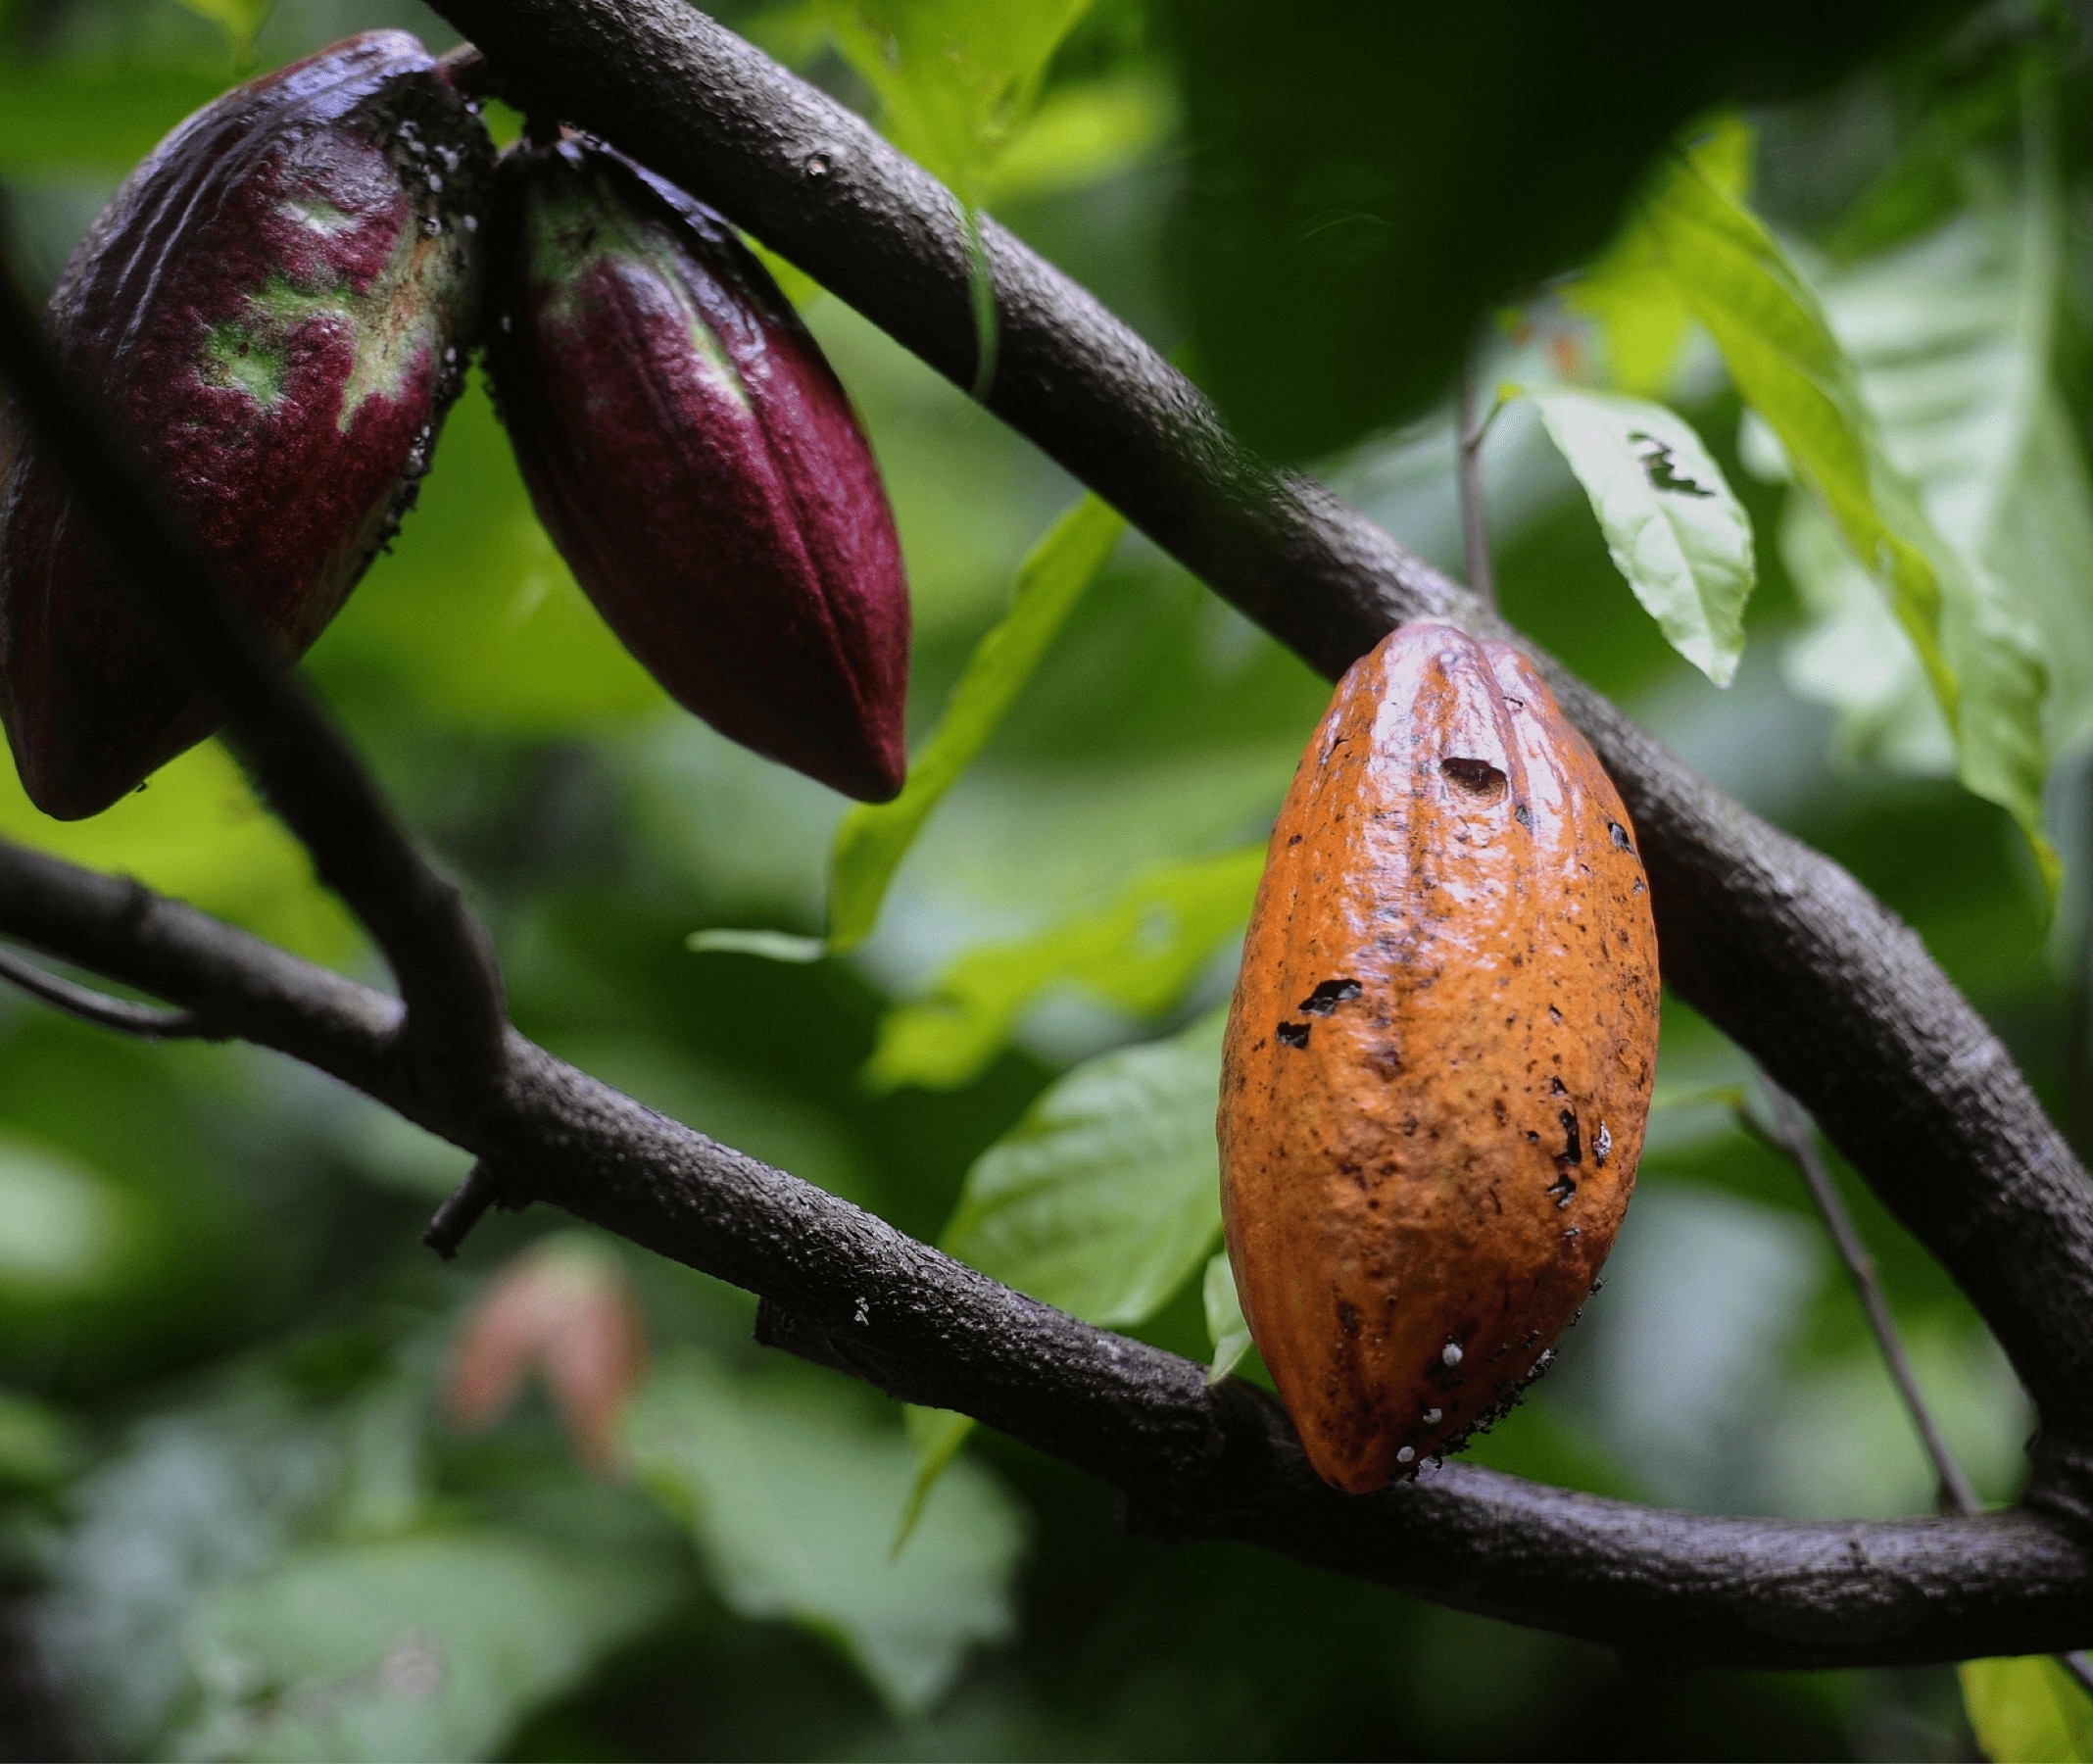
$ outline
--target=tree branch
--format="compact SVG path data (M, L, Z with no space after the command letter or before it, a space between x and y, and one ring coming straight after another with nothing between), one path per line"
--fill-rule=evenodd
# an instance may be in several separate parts
M1991 1325L2044 1418L2034 1455L2037 1492L2093 1520L2093 1187L1995 1036L1903 924L1839 867L1725 798L1595 693L1359 514L1310 481L1270 468L1236 443L1194 388L1093 298L991 221L982 230L999 308L1000 364L989 406L1251 617L1333 678L1400 619L1433 615L1520 644L1544 670L1566 710L1592 741L1629 803L1649 872L1667 980L1799 1097L1897 1217L1943 1262ZM436 8L482 48L505 84L548 112L594 129L699 195L803 269L963 388L975 368L966 235L955 199L852 114L680 0L435 0Z
M1894 1664L2074 1647L2093 1630L2093 1546L2056 1517L2028 1510L1971 1519L1814 1525L1668 1513L1540 1486L1455 1462L1373 1497L1341 1496L1312 1475L1285 1415L1264 1394L1234 1380L1209 1389L1202 1366L1079 1321L1015 1293L846 1202L643 1107L511 1033L502 1109L449 1115L388 1056L400 1004L168 899L0 842L0 927L58 957L181 1004L230 1032L307 1060L499 1166L506 1196L549 1201L655 1251L762 1295L765 1339L856 1375L904 1399L964 1411L1115 1485L1136 1526L1168 1539L1240 1539L1426 1597L1675 1662L1762 1667Z
M214 1038L193 1012L169 1011L95 992L51 973L0 948L0 978L58 1009L96 1025L150 1040Z
M83 512L99 545L135 591L140 618L158 618L229 721L229 739L269 804L308 848L320 878L350 906L385 954L408 1006L405 1051L423 1084L485 1100L498 1088L507 1015L491 946L452 882L434 872L403 832L354 754L252 620L230 601L95 396L73 382L41 339L41 327L10 266L0 262L0 368L14 404Z

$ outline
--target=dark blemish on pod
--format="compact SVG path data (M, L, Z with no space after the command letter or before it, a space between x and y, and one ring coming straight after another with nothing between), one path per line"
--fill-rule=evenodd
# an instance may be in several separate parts
M1509 788L1503 771L1489 761L1476 758L1448 757L1439 762L1440 773L1458 790L1481 803L1492 804L1503 800Z
M1277 1038L1283 1045L1296 1049L1304 1049L1308 1046L1311 1024L1282 1021L1276 1028Z
M1580 1125L1578 1117L1574 1109L1565 1108L1559 1112L1558 1118L1566 1137L1566 1147L1559 1161L1572 1165L1582 1165L1582 1159Z
M1578 1182L1565 1170L1559 1174L1556 1181L1547 1188L1546 1193L1555 1198L1558 1210L1566 1208L1578 1190Z
M1296 1008L1305 1014L1329 1017L1339 1003L1348 1002L1361 996L1363 989L1361 983L1351 978L1325 980L1317 985L1309 997L1300 1002Z
M1612 1136L1606 1123L1601 1121L1593 1140L1593 1152L1596 1164L1603 1167L1606 1163L1612 1148Z
M1610 836L1615 847L1623 852L1633 853L1633 847L1626 829L1616 822L1608 821L1608 827Z
M1522 803L1515 808L1514 817L1521 825L1531 828L1533 824L1533 818L1531 810L1528 806Z

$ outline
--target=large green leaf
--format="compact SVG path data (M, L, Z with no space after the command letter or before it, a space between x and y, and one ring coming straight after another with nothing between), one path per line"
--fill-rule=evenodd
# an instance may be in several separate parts
M878 1090L912 1084L935 1088L954 1088L979 1074L1004 1045L1025 1009L1050 988L1069 986L1137 1015L1154 1015L1178 1002L1227 936L1246 919L1264 864L1262 845L1145 870L1103 905L1060 919L1030 939L970 949L939 975L926 997L899 1005L884 1018L865 1077Z
M2054 1660L2043 1657L1973 1659L1959 1667L1966 1711L1984 1754L2000 1764L2084 1764L2093 1759L2093 1700Z
M1563 387L1528 389L1547 431L1590 499L1615 564L1672 645L1719 687L1729 684L1744 645L1742 613L1755 580L1752 525L1748 515L1691 426L1667 408L1646 401Z
M938 729L912 763L902 793L889 804L853 808L837 832L830 862L829 948L839 953L854 948L870 935L893 874L934 808L987 744L1125 530L1125 519L1095 496L1086 497L1057 520L1021 564L1009 610L980 642L961 676Z
M1050 57L1095 0L829 0L829 14L839 48L882 101L885 127L896 142L973 205L982 201L989 169L1028 120Z
M949 1252L1010 1286L1093 1323L1135 1325L1153 1315L1206 1258L1220 1230L1215 1118L1224 1011L1214 1011L1170 1039L1102 1054L1078 1067L1047 1089L1016 1127L974 1162L942 1244Z
M1821 278L1827 319L1853 358L1888 456L1917 482L1932 519L1979 598L1965 617L2023 620L2037 631L2051 689L2043 710L2043 733L2052 752L2077 743L2093 729L2093 497L2072 424L2050 381L2058 244L2054 207L2036 180L2018 202L1982 201L1917 243ZM1817 621L1791 654L1790 670L1803 689L1837 706L1847 747L1919 767L1940 750L1939 722L1913 711L1918 662L1910 648L1889 636L1872 658L1858 654L1868 615L1856 603L1853 573L1817 535L1809 510L1793 504L1782 546Z
M188 1646L204 1705L172 1743L173 1755L229 1759L446 1760L488 1756L529 1711L578 1682L603 1654L644 1631L665 1613L683 1587L673 1564L647 1550L555 1549L504 1532L467 1532L293 1551L259 1578L219 1590L198 1608L189 1625Z
M1959 773L1968 788L2015 814L2054 882L2055 860L2041 833L2041 790L2048 763L2041 719L2046 681L2037 636L2024 616L1963 564L1935 527L1913 483L1880 444L1857 370L1798 270L1760 220L1686 159L1650 198L1645 216L1682 297L1714 337L1741 393L1778 438L1798 480L1820 501L1845 545L1880 585L1911 641L1955 734Z
M644 1485L692 1529L726 1602L744 1617L795 1620L839 1645L900 1714L923 1711L948 1688L971 1647L1004 1639L1013 1627L1009 1589L1024 1537L1019 1513L986 1468L962 1461L931 1492L908 1550L892 1551L893 1523L915 1480L914 1454L899 1426L874 1426L799 1386L735 1385L702 1359L687 1355L663 1364L632 1405L629 1435L633 1460Z
M1633 212L1608 251L1571 284L1565 295L1572 307L1591 317L1603 341L1610 382L1630 395L1661 398L1672 385L1693 318L1677 283L1666 271L1658 240L1638 210ZM1723 117L1686 149L1688 157L1720 191L1741 200L1750 187L1755 138L1750 126L1731 115Z

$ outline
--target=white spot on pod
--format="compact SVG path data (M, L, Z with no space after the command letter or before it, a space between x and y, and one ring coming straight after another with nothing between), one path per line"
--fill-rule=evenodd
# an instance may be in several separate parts
M1443 1348L1440 1356L1443 1364L1449 1368L1461 1365L1465 1352L1458 1343L1449 1340Z
M1401 1447L1396 1455L1398 1464L1408 1464L1415 1460L1416 1454L1414 1447L1406 1446Z
M1443 1418L1443 1410L1435 1407L1425 1410L1423 1416L1423 1423L1428 1426L1436 1426Z

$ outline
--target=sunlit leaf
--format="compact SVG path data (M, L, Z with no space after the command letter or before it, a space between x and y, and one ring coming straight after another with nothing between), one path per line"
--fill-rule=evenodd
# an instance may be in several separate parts
M1886 452L1918 483L1933 521L1984 600L2033 623L2050 680L2043 729L2052 752L2072 746L2093 728L2093 493L2069 417L2049 380L2058 252L2054 209L2037 188L2017 204L1984 201L1915 244L1822 279L1827 318L1855 360ZM1794 504L1787 514L1782 547L1818 623L1798 641L1789 668L1800 689L1839 708L1844 746L1913 769L1937 769L1941 722L1886 707L1911 704L1920 666L1909 645L1887 636L1874 656L1860 657L1860 633L1870 620L1855 599L1852 571L1816 535L1808 510Z
M1885 591L1955 733L1960 776L1971 792L2006 808L2019 819L2054 888L2056 861L2041 832L2041 791L2047 764L2041 717L2047 680L2032 624L1963 564L1933 525L1916 488L1879 444L1857 371L1798 270L1759 220L1686 160L1646 204L1646 217L1683 299L1714 337L1739 389L1778 438L1799 481L1822 503L1845 545Z
M1170 86L1152 73L1137 72L1053 88L1041 102L1030 122L992 163L985 198L989 205L1059 193L1092 184L1131 168L1149 154L1167 135L1176 118Z
M1215 1383L1228 1376L1247 1353L1252 1344L1247 1323L1244 1319L1227 1251L1223 1250L1210 1257L1203 1277L1202 1292L1204 1314L1214 1352L1206 1382Z
M1570 305L1593 318L1603 339L1611 382L1625 392L1647 398L1661 397L1672 385L1692 319L1691 311L1665 268L1656 236L1640 214L1632 214L1612 247L1566 292ZM1688 156L1717 189L1739 200L1750 190L1755 132L1738 118L1727 115L1687 150Z
M1073 609L1125 532L1126 521L1098 498L1089 495L1056 521L1022 564L1009 611L977 646L934 735L912 763L902 792L891 804L853 808L837 832L830 862L829 940L833 951L849 951L871 934L891 877L933 809L982 750L1033 674Z
M1024 1534L1017 1512L986 1468L963 1460L938 1481L905 1550L893 1552L894 1521L916 1478L915 1456L900 1427L879 1427L795 1389L733 1383L694 1355L665 1364L642 1389L630 1416L629 1446L642 1481L694 1533L725 1602L746 1618L795 1620L843 1648L899 1714L919 1712L938 1699L973 1646L1001 1640L1011 1632L1010 1585Z
M982 201L988 169L1027 122L1050 57L1095 0L830 0L829 15L839 48L883 103L883 125L894 140L972 205Z
M1107 1053L1082 1064L1048 1089L1014 1129L982 1154L968 1173L957 1207L941 1243L946 1250L994 1278L1090 1322L1118 1326L1138 1324L1154 1314L1209 1253L1220 1227L1215 1121L1223 1013L1216 1010L1168 1040Z
M62 822L43 815L27 801L12 763L0 763L0 835L98 870L128 875L317 960L341 961L357 948L358 934L345 909L318 885L303 848L260 804L230 757L217 743L205 743L161 768L145 785L89 820Z
M831 952L828 943L823 939L760 929L713 928L693 933L686 939L686 947L694 954L720 953L754 956L790 964L802 964L820 959Z
M1528 391L1552 438L1587 494L1616 564L1674 648L1721 687L1731 680L1744 644L1742 612L1755 581L1751 520L1691 426L1665 407L1644 401L1567 388L1540 388Z
M1102 906L1062 918L1030 939L970 949L939 975L926 997L899 1005L885 1016L865 1079L877 1090L911 1084L944 1089L966 1083L996 1056L1027 1007L1050 988L1068 986L1137 1015L1154 1015L1178 1002L1228 935L1246 919L1265 858L1262 845L1144 870Z
M190 1620L189 1648L204 1694L202 1709L174 1742L174 1755L234 1759L455 1759L490 1756L524 1715L580 1681L599 1658L662 1617L682 1588L673 1563L649 1550L558 1549L506 1533L466 1532L293 1551L259 1578L215 1592Z
M187 10L219 25L225 33L232 50L234 64L243 72L252 64L256 39L272 7L273 0L178 0Z
M2084 1764L2093 1759L2093 1700L2055 1660L2044 1657L1978 1659L1962 1663L1959 1670L1966 1711L1984 1755L2000 1764Z

